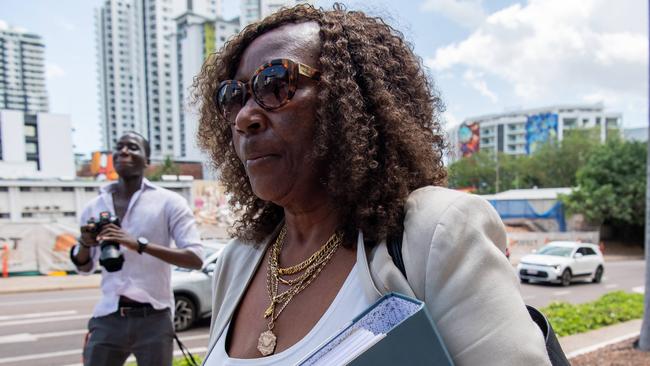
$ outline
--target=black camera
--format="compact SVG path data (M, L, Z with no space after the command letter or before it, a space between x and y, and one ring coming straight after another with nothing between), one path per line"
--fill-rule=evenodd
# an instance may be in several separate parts
M99 243L101 251L99 262L108 272L115 272L121 270L124 260L124 256L120 251L118 242L104 240ZM113 215L109 212L105 211L100 213L98 221L95 221L93 217L88 220L88 224L95 224L92 231L95 236L99 234L105 225L110 224L114 224L120 227L120 222L119 217Z

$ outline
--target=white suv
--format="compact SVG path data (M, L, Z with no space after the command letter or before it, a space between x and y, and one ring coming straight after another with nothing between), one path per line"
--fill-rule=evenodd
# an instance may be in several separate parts
M597 245L579 242L558 241L549 243L534 253L523 257L517 267L517 272L522 283L526 283L530 281L559 282L564 286L569 286L573 278L591 278L592 282L597 283L601 281L604 271L604 259Z

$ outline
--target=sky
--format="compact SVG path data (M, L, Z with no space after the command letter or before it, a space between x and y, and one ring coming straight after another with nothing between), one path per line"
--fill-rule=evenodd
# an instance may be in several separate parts
M624 128L648 126L648 2L644 0L484 0L388 0L360 1L342 1L349 9L360 10L374 16L379 16L403 34L430 73L445 103L444 122L447 127L454 126L471 117L524 108L533 108L559 104L591 103L602 102L608 111L622 112ZM44 39L50 113L70 114L74 130L73 140L76 152L85 154L100 149L97 62L95 43L94 9L103 4L102 0L0 0L0 21L40 34ZM239 12L239 0L223 0L223 13L226 18L237 16ZM334 1L317 0L315 5L330 8Z

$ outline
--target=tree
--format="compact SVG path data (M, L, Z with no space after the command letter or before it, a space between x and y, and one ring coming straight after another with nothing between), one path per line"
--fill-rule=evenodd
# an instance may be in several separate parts
M448 183L450 187L459 188L466 188L473 187L479 194L494 193L496 177L496 162L491 153L480 151L470 156L459 160L451 164L448 169L449 173Z
M180 173L180 169L172 160L168 155L163 162L163 164L157 167L152 173L148 175L147 179L154 181L159 181L163 175L177 175Z
M541 188L572 187L576 185L576 174L580 167L584 166L595 147L599 146L600 138L598 129L565 130L562 142L552 141L544 145L530 157L529 166L526 170L529 174L525 178L527 184L531 187L535 186Z
M567 130L562 142L552 141L545 144L531 156L514 156L501 152L494 156L493 152L482 150L468 158L460 159L449 166L449 186L455 188L462 188L473 187L480 193L491 193L512 189L540 187L541 188L572 187L576 185L576 173L580 167L584 165L595 147L599 145L599 130L595 129Z
M570 195L562 197L567 209L571 213L582 213L591 223L600 225L605 222L623 226L643 226L644 219L640 212L645 212L645 199L646 185L645 178L647 155L645 143L637 142L629 142L623 141L619 138L612 138L605 144L596 146L583 167L578 170L576 178L577 182L577 187Z

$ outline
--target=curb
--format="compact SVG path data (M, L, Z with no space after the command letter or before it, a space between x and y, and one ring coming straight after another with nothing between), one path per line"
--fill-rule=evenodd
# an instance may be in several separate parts
M586 347L571 352L566 355L567 359L571 359L582 355L588 353L592 352L604 347L630 339L636 337L640 335L640 331L636 331L628 334L611 339L607 341L602 342Z
M99 285L91 284L86 285L70 286L52 286L32 287L9 289L0 289L0 295L9 294L13 294L33 292L48 292L52 291L73 290L90 289L99 288Z

